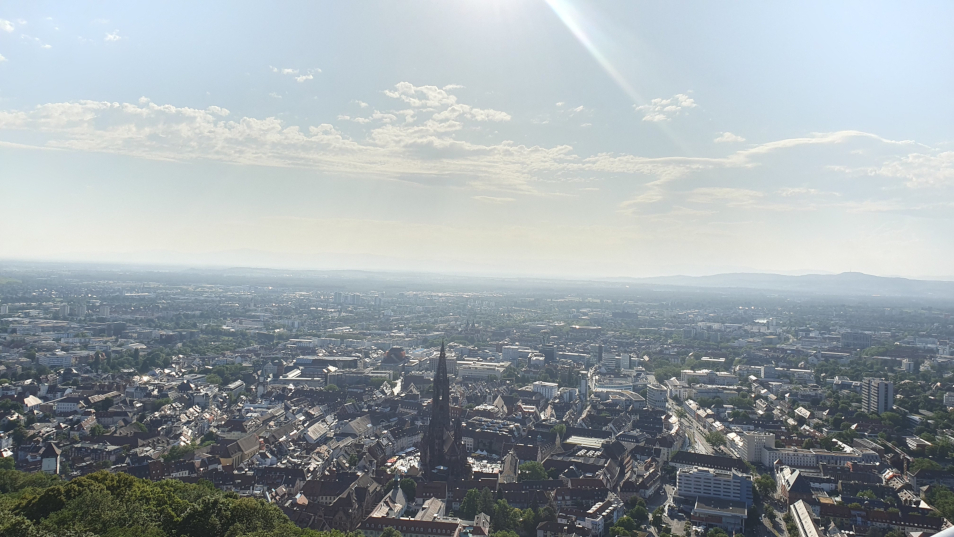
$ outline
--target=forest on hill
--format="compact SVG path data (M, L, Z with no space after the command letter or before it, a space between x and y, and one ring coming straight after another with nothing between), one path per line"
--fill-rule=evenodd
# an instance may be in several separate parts
M266 537L292 536L303 537L360 537L360 533L322 532L301 529L294 525L278 507L255 498L242 497L216 489L209 481L193 485L170 479L154 482L139 479L127 474L102 471L68 481L45 474L30 474L12 470L1 470L0 475L0 535L7 537L186 537L238 537L243 536Z

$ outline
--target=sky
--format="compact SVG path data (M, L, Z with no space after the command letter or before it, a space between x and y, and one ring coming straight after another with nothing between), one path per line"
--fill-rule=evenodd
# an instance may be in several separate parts
M806 2L801 3L621 2L463 0L452 2L57 2L4 0L0 13L0 259L444 272L581 278L716 274L725 272L836 273L847 271L919 278L954 279L954 40L952 3Z

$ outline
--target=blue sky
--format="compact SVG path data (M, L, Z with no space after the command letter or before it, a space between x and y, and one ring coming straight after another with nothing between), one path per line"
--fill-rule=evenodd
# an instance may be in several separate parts
M0 250L2 258L440 271L582 277L717 273L729 271L822 272L856 271L916 277L952 277L954 87L952 10L948 4L812 3L600 3L556 0L429 2L224 3L110 3L4 2L0 7Z

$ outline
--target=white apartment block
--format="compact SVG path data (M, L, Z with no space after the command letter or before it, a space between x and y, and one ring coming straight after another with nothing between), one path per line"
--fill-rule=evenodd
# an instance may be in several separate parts
M762 451L762 464L768 468L772 468L778 460L783 466L802 467L816 467L821 463L844 466L851 462L870 464L877 464L880 460L880 456L871 450L854 449L850 452L829 451L818 449L779 448L770 447L766 445Z
M862 411L869 414L874 413L881 414L893 409L894 394L893 389L893 383L879 378L864 378L862 382Z
M750 507L753 501L751 476L742 474L735 470L725 471L698 467L678 469L676 494L681 497L705 497L742 502Z
M46 355L38 357L39 364L50 368L69 367L73 366L74 357L71 355Z
M650 409L663 409L667 408L668 398L668 389L664 386L657 384L651 384L647 386L647 403Z
M727 434L727 446L740 458L748 462L761 462L763 457L763 448L767 446L770 447L775 447L775 435L771 433L757 432L738 431Z
M558 384L547 382L537 381L532 384L532 392L541 393L547 401L552 400L556 396L558 389Z
M684 382L689 382L703 384L726 386L739 384L738 377L733 374L725 372L718 372L704 369L699 371L685 370L681 370L680 380Z

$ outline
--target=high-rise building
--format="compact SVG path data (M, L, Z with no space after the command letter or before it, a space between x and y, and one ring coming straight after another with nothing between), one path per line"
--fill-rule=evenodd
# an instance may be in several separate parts
M909 373L914 373L915 367L915 361L908 359L902 359L901 364L901 368L904 372Z
M107 305L101 305L99 309L99 312L100 316L108 317L110 314L110 307Z
M541 352L544 357L545 363L549 364L555 361L555 349L554 345L550 344L543 344L541 347Z
M9 306L4 304L5 305L0 305L0 314L4 314L4 315L9 313Z
M659 384L649 384L647 387L647 404L650 409L666 409L668 400L668 390L666 387Z
M862 382L862 411L869 414L873 413L880 414L892 410L894 398L893 383L879 378L864 378Z
M845 332L840 335L841 347L846 348L864 349L871 346L871 335L863 332Z
M608 352L610 353L601 353L601 359L600 364L605 368L607 372L619 372L622 368L621 357L614 353Z
M763 448L767 446L771 448L775 448L775 435L772 433L768 433L757 431L740 431L731 436L727 446L740 458L748 462L761 462L763 457Z
M457 481L468 478L467 453L463 443L462 422L458 417L452 425L450 413L450 388L447 371L447 361L444 346L442 342L437 369L434 380L434 391L431 406L431 417L421 442L420 460L421 464L421 476L426 480Z

